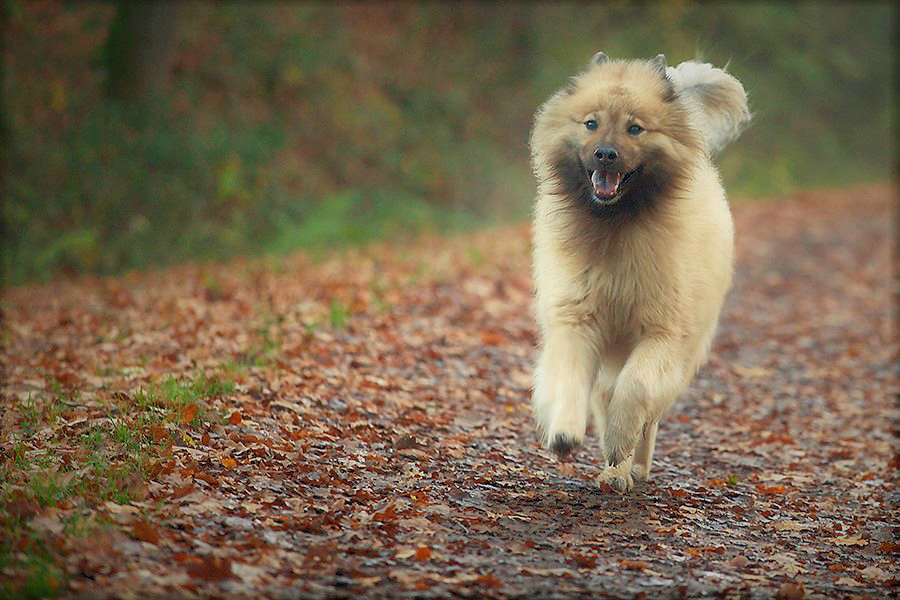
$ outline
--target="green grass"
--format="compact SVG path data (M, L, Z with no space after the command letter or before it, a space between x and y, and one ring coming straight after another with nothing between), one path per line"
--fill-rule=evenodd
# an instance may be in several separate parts
M95 411L78 432L60 428L77 411L83 411L76 391L66 390L57 382L49 382L47 391L28 396L13 407L14 428L22 438L0 462L0 567L13 575L0 586L0 598L39 598L57 596L63 589L65 575L45 536L36 535L29 526L30 517L43 509L53 507L69 512L64 524L64 535L87 536L104 524L82 514L84 507L101 505L108 501L123 504L146 496L146 483L154 466L167 459L171 445L177 439L190 439L189 432L224 420L211 402L234 393L236 384L227 377L199 373L181 380L170 376L127 394L116 394L101 411ZM32 434L45 428L51 429L50 439L38 447L31 443ZM198 407L193 417L185 424L185 409L192 406Z
M23 559L18 560L14 557L12 552L0 549L0 569L7 565L15 565L19 575L14 581L0 583L0 600L34 600L57 597L61 594L65 577L63 572L55 563L52 557L45 552L38 551L26 552Z
M350 318L351 315L349 307L339 299L332 299L330 305L329 318L329 322L332 327L339 328L345 327Z

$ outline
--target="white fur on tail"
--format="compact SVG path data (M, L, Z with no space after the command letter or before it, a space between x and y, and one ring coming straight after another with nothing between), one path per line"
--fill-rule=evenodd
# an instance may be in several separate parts
M676 91L690 107L697 122L697 128L704 133L706 143L711 154L717 153L737 138L750 121L751 115L748 107L746 91L738 80L724 71L709 64L690 61L686 61L674 67L668 67L666 71L667 77L672 81Z

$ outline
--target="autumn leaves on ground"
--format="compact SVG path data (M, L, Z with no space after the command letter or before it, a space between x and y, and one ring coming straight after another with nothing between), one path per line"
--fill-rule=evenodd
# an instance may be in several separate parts
M517 226L396 247L380 245L315 261L304 258L183 267L111 279L89 278L8 289L3 298L4 323L0 497L0 580L4 596L143 597L569 596L693 596L707 593L767 597L889 596L897 592L897 452L890 239L892 190L884 185L826 191L735 207L739 265L710 363L661 425L653 480L622 496L592 483L602 467L594 438L568 463L561 463L537 445L527 406L536 336L530 313L528 227Z

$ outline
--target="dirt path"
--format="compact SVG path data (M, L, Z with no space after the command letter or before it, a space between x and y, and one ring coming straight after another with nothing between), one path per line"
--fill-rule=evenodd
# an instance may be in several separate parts
M452 240L431 239L399 250L375 247L315 265L299 258L278 264L246 263L173 269L153 274L14 289L6 292L0 537L6 537L0 580L20 591L34 584L36 563L52 578L48 589L79 597L419 597L470 596L613 597L752 596L813 597L890 596L898 583L897 392L890 273L891 189L873 185L737 207L738 271L710 363L661 425L653 479L624 497L591 483L602 466L594 439L565 465L537 446L527 403L536 332L529 314L528 229L516 226Z

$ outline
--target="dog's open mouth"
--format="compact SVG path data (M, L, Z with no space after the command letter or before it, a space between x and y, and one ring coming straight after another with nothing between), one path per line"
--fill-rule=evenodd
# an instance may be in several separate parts
M594 193L594 200L601 204L611 204L618 200L621 192L627 182L637 171L637 169L624 174L619 172L599 169L589 173Z

